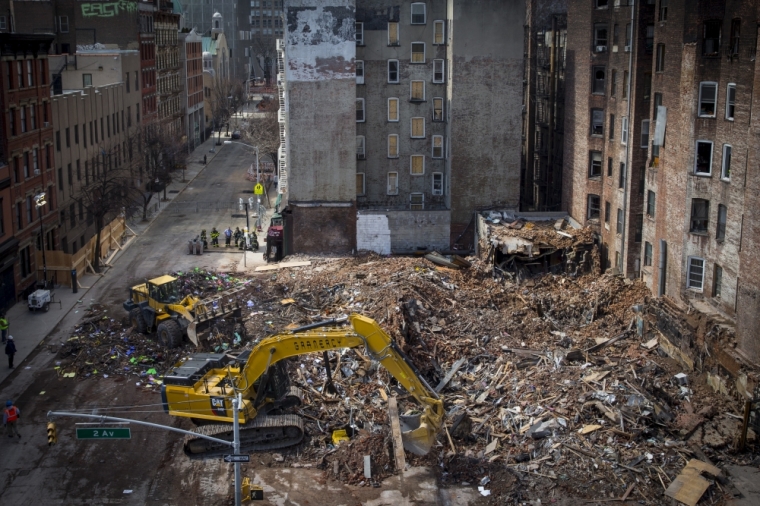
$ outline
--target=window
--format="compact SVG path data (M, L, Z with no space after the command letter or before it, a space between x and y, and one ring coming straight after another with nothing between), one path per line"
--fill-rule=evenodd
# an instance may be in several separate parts
M398 172L389 172L387 179L387 195L398 195Z
M389 122L399 122L399 114L398 105L399 103L398 98L388 98L388 107L387 118Z
M25 151L22 156L23 160L23 171L24 177L25 179L30 177L29 166L29 151Z
M426 24L426 7L425 3L418 2L411 4L411 24Z
M410 171L411 175L423 175L424 171L425 159L423 155L411 155L410 160Z
M623 189L624 187L625 189L627 173L626 172L626 166L625 162L620 162L619 165L619 188Z
M399 64L398 60L388 60L388 83L399 83Z
M600 196L593 194L589 194L587 199L588 203L587 215L587 219L591 220L600 218L600 211L601 207L600 200Z
M614 140L615 134L615 116L614 114L610 114L609 123L609 140Z
M443 112L443 97L433 97L433 116L432 121L439 122L444 121Z
M600 151L590 151L589 160L589 177L600 177L602 174L602 155Z
M655 217L656 197L655 193L649 189L647 192L647 209L646 213L649 217L653 218Z
M424 193L410 193L410 204L411 210L424 210Z
M388 46L397 46L400 44L399 37L399 22L388 22Z
M656 57L656 72L664 72L665 56L665 44L657 44Z
M722 280L723 270L721 266L715 264L714 266L713 287L713 291L712 296L716 298L720 298L722 289Z
M729 83L727 86L726 109L725 114L726 119L732 121L734 120L735 109L736 87L736 83Z
M79 144L79 130L78 125L75 125L74 130L74 140L75 144Z
M643 166L639 168L639 175L638 194L641 196L645 195L644 194L645 187L646 173L646 168L647 167Z
M83 87L92 86L92 74L83 74Z
M16 61L16 72L17 76L18 88L24 88L23 71L22 62L20 61Z
M623 73L622 94L622 98L626 99L628 97L629 77L628 71L624 71Z
M356 136L356 154L357 160L365 160L365 136Z
M604 120L604 113L602 109L591 109L591 135L596 136L603 136L603 132L604 128L603 126Z
M443 173L438 172L434 173L433 172L432 193L433 196L443 196L444 194Z
M19 261L21 273L21 277L25 278L32 274L31 265L31 246L27 246L19 251Z
M365 174L363 173L357 173L356 176L356 194L357 196L361 196L365 195Z
M20 230L24 228L23 225L23 220L22 203L17 201L16 206L16 207L17 229Z
M598 53L601 52L605 52L607 49L608 37L608 33L607 24L603 23L598 23L594 25L594 51Z
M595 7L598 9L603 8L607 8L608 4L608 0L595 0Z
M7 26L6 17L4 16L0 16L0 31L4 31L7 30ZM1 228L3 226L1 225L0 225ZM3 234L1 233L0 233L1 236Z
M445 28L445 24L443 20L434 20L433 44L438 45L444 44L445 39L444 34Z
M444 83L444 59L433 59L433 83Z
M398 142L399 136L396 134L391 134L388 136L387 147L387 154L388 158L398 158L399 154L398 149Z
M643 227L643 214L637 214L635 224L634 243L642 243Z
M618 234L622 234L623 230L623 210L619 208L617 210L616 232Z
M27 130L26 112L26 108L27 107L23 106L19 108L20 116L20 121L21 133L25 133Z
M663 22L667 20L668 0L660 0L659 10L658 21Z
M26 60L27 72L27 83L28 87L33 87L34 85L33 68L33 62L30 58Z
M612 177L613 173L613 161L611 157L608 157L607 164L607 177Z
M646 149L648 146L649 140L650 124L650 120L643 120L641 127L641 136L640 147Z
M645 44L645 50L646 54L652 54L654 47L654 25L649 23L646 27Z
M70 129L68 126L65 131L65 135L66 147L69 148L70 146Z
M619 37L619 26L616 22L613 26L613 30L612 43L614 46L618 45Z
M731 23L730 41L729 54L732 56L738 56L739 52L740 35L741 21L740 19L733 19Z
M697 257L689 257L688 260L687 288L700 291L703 289L704 267L704 259Z
M130 83L129 74L128 71L125 75L125 79L124 80L126 87L126 93L130 93Z
M410 88L410 97L411 101L425 101L425 81L411 81Z
M411 63L425 63L425 42L413 42L411 45Z
M411 118L411 138L425 138L425 129L424 118L420 117Z
M727 220L727 207L719 203L718 208L717 220L716 235L716 240L720 242L725 241L725 236Z
M356 71L356 84L364 84L364 61L360 60L355 61Z
M719 52L722 20L709 20L704 22L703 27L703 36L702 55L709 56L717 55Z
M624 50L625 52L629 52L631 47L632 33L631 26L630 22L629 24L626 24L625 45Z
M644 251L644 266L652 266L652 261L653 253L652 244L648 242L645 242Z
M711 141L700 140L696 142L696 149L694 173L698 175L705 175L707 176L711 175L713 144Z
M59 32L62 33L68 33L69 31L69 27L68 16L58 16L58 20Z
M604 220L605 223L608 223L610 221L611 211L611 206L610 202L606 201L605 200Z
M34 130L38 128L36 120L36 109L37 105L36 104L32 104L29 108L30 118L30 126L31 130Z
M699 97L699 117L715 117L716 111L717 83L713 82L700 82Z
M441 135L433 135L432 138L433 143L432 144L432 158L438 159L443 158L444 148L444 137Z
M601 66L592 67L593 78L592 89L592 94L597 94L604 95L606 88L606 71L605 67Z
M691 211L690 232L695 233L707 233L709 221L709 201L704 199L694 198L692 200Z
M76 225L75 207L75 203L71 203L69 208L69 212L70 226L73 227Z
M356 45L362 46L364 45L363 32L363 22L355 22L356 40Z
M628 139L628 117L622 117L621 120L621 142L623 145L627 145Z
M617 73L615 69L611 70L611 85L610 94L611 98L616 96L616 86L617 88L616 77Z
M33 174L37 176L40 172L39 167L39 152L38 148L34 148L32 151L32 164Z
M365 99L361 98L356 98L356 122L365 122Z

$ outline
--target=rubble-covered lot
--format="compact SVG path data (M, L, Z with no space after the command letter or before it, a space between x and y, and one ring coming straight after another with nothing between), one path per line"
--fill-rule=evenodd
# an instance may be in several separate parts
M655 335L645 331L649 292L644 285L613 276L585 275L581 277L547 275L514 284L475 258L469 268L455 270L439 267L424 259L365 256L338 260L313 260L310 266L272 271L246 280L199 270L181 274L186 292L208 296L231 287L246 287L237 294L244 306L245 336L234 332L235 322L223 322L203 345L206 350L236 352L281 329L355 312L374 318L397 340L431 386L444 398L447 416L436 447L424 458L407 454L407 463L436 468L441 486L466 484L480 491L484 505L536 500L558 502L568 496L598 500L620 499L652 505L671 500L662 495L690 460L746 464L754 458L750 452L735 452L743 407L730 396L713 392L706 384L707 371L685 371L663 353ZM372 486L395 472L387 412L387 396L397 395L402 413L417 407L386 371L368 359L361 349L327 353L335 391L327 380L323 353L291 359L291 378L307 395L298 411L306 421L307 437L302 445L263 458L270 466L315 467L344 482ZM61 345L57 367L67 381L96 377L129 376L139 388L158 390L162 374L180 358L197 350L190 344L167 353L150 338L132 333L123 310L94 306L70 340ZM708 486L699 504L718 504L733 492L723 476L704 473ZM336 445L332 434L343 428L351 439ZM364 455L371 456L371 478L365 478Z

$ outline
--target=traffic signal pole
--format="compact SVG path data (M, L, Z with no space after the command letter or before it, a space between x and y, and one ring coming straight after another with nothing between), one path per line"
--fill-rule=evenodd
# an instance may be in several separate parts
M239 411L240 393L232 401L234 416L233 426L234 436L233 441L229 441L186 430L150 422L110 416L60 411L49 411L47 414L48 418L55 417L69 417L95 419L102 422L121 422L132 423L179 433L189 435L232 447L236 455L240 450L240 443L238 415ZM236 506L241 506L241 473L240 462L235 462L235 502ZM49 445L56 441L49 440Z

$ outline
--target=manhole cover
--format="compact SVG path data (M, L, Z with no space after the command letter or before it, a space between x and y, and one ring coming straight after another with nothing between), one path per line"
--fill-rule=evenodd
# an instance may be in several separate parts
M179 193L179 190L169 190L168 193L172 194L176 194Z
M231 214L231 217L234 218L244 218L247 216L244 214Z

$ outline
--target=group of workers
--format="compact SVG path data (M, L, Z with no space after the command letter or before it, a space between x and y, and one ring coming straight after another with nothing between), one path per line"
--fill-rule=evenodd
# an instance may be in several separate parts
M235 242L235 247L245 251L248 247L252 250L258 251L259 246L256 232L252 230L248 233L248 240L251 246L247 246L246 233L237 226L234 233L229 226L224 232L225 242L225 247L230 247L233 238ZM212 247L219 247L219 238L220 234L216 227L213 227L210 234ZM208 243L206 231L207 230L203 229L200 236L204 249L208 248Z

